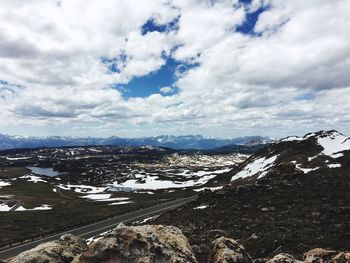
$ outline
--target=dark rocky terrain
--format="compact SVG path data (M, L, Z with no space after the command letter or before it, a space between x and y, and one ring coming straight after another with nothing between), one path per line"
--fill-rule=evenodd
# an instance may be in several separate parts
M199 261L203 263L209 250L209 243L216 237L225 236L237 239L244 245L253 258L264 258L271 257L281 252L290 253L301 259L302 253L314 247L322 247L331 249L348 250L350 246L350 148L346 137L334 131L307 134L304 138L290 138L279 142L253 155L237 169L231 172L233 181L221 190L204 192L200 194L198 200L176 210L162 215L152 222L159 224L172 224L182 229L189 240Z
M207 188L221 187L230 181L230 176L226 176L228 171L248 157L238 153L219 154L198 151L180 150L147 146L137 147L87 146L89 147L72 147L17 149L5 150L0 152L0 247L24 240L35 238L86 224L98 220L169 200L193 195Z

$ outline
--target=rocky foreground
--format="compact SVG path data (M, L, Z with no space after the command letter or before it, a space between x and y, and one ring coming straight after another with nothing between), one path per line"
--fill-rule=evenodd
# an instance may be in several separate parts
M42 244L31 250L27 251L8 261L10 263L65 263L69 262L78 263L113 263L111 262L122 263L132 262L139 263L167 263L194 263L198 262L186 237L182 234L181 230L173 226L154 225L132 226L126 226L122 224L115 229L98 240L89 245L82 239L69 234L62 236L60 240ZM341 263L350 262L350 252L342 252L317 248L305 253L303 261L299 260L288 254L282 253L276 255L270 259L261 258L253 260L242 244L228 237L221 237L212 241L210 251L205 262L214 263L260 263L264 262L271 263Z

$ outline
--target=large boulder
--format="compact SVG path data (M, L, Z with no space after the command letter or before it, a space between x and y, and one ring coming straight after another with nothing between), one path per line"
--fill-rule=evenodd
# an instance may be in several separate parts
M246 252L244 247L236 241L232 239L224 237L222 237L215 239L212 243L212 244L209 256L209 262L212 263L253 263L253 261L249 254Z
M334 257L331 261L331 263L349 263L350 261L350 252L342 252L340 253Z
M67 233L66 235L61 236L60 240L59 241L62 252L61 251L61 256L65 262L71 262L76 256L81 254L82 252L88 248L85 240Z
M338 252L334 250L329 250L320 248L316 248L304 253L304 258L305 263L329 263L332 259L334 257L338 254Z
M190 247L187 239L178 228L171 226L154 225L132 226L128 227L121 224L114 230L99 240L90 244L89 249L76 259L74 262L87 263L113 262L118 263L127 263L131 262L136 263L189 263L197 263Z
M9 261L9 263L63 263L72 262L73 258L82 253L87 247L85 240L82 239L69 234L62 236L59 241L55 241L42 244L30 250L24 252Z
M275 256L271 259L266 262L267 263L301 263L303 262L296 259L292 256L288 254L284 253L281 253Z

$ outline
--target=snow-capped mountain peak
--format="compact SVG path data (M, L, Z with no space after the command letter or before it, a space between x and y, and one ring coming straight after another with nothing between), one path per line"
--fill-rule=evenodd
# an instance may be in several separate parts
M309 133L302 137L293 136L282 139L250 157L241 167L239 171L232 177L232 181L248 178L254 180L260 179L276 168L281 165L287 166L293 171L306 174L312 172L329 172L338 169L344 168L349 163L350 155L350 139L343 134L331 129L330 131L321 131L313 133Z

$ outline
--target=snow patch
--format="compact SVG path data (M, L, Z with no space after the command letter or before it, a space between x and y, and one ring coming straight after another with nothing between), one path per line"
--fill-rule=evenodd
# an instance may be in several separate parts
M146 189L153 190L173 188L177 188L190 187L204 184L215 177L217 176L215 175L211 175L203 176L203 177L196 180L180 181L160 180L158 176L150 176L148 175L140 181L134 179L121 183L115 182L110 186L111 188L115 187L131 189L137 190L138 189Z
M322 154L335 158L341 157L343 155L339 155L339 152L350 150L350 139L340 133L334 132L325 137L319 137L317 141L318 141L318 144L322 146L324 150L323 149Z
M125 201L130 199L127 197L122 197L110 198L111 196L111 194L89 194L84 196L80 197L90 199L95 201L104 202L121 201Z
M204 209L208 207L208 205L200 205L202 206L198 206L192 209L196 210L200 210Z
M139 224L143 224L151 220L155 219L159 217L159 215L154 215L156 216L149 217L137 222Z
M40 182L47 183L47 181L43 180L41 177L32 175L27 175L19 177L21 179L29 179L26 181L31 182L37 183Z
M174 188L182 188L198 186L202 185L206 183L210 180L214 178L219 174L227 172L232 169L224 169L213 171L198 171L188 174L187 172L178 174L185 178L190 177L192 179L181 181L177 180L171 181L173 180L165 180L161 179L157 176L151 175L150 174L144 175L138 174L137 179L131 179L126 181L122 183L115 182L111 185L108 186L108 189L112 191L116 189L120 191L126 189L129 191L135 191L140 189L147 190L169 189Z
M85 196L80 197L83 198L85 198L93 200L105 200L110 198L111 196L111 194L89 194Z
M126 204L133 203L133 201L122 201L118 202L114 202L107 205L121 205Z
M306 174L312 171L319 169L319 167L311 168L302 168L299 163L298 165L296 161L292 161L290 162L294 163L296 168L302 171L303 171L304 174Z
M95 242L101 239L107 234L112 232L113 230L114 229L110 230L109 230L100 234L99 234L87 239L86 240L87 245L89 245L93 242Z
M219 186L217 187L205 187L197 189L194 189L195 192L199 192L207 190L214 191L220 190L224 187L223 186Z
M53 208L49 205L44 204L38 207L36 207L29 209L25 208L22 206L18 207L15 211L26 211L41 210L49 210Z
M129 200L129 198L127 197L118 197L116 198L101 199L95 200L98 201L109 201L107 202L114 201L122 201Z
M276 160L278 156L277 155L267 158L264 157L254 160L246 165L243 169L243 170L234 175L231 180L232 181L242 178L250 177L259 173L260 173L259 177L258 178L265 176Z
M6 157L6 159L11 161L18 160L26 160L32 158L30 157Z
M5 212L9 211L12 207L11 205L11 207L9 206L5 203L0 203L0 212Z
M104 192L107 188L105 187L97 187L85 185L76 185L66 184L68 185L59 184L58 187L64 190L72 190L78 193L82 193L95 194Z
M0 189L2 187L11 185L11 183L3 181L0 181Z
M334 159L342 157L345 155L342 153L335 153L337 154L332 154L332 158L336 158Z
M312 157L308 157L308 162L309 162L318 157L318 155Z
M327 166L330 168L340 168L341 166L341 164L328 164Z
M296 141L300 141L304 140L304 138L296 136L290 136L285 138L281 140L279 141L281 142Z

